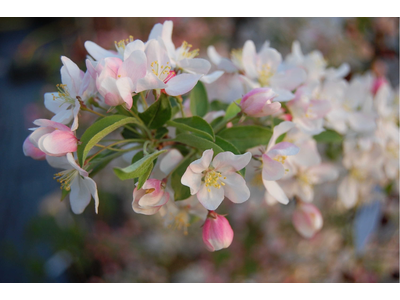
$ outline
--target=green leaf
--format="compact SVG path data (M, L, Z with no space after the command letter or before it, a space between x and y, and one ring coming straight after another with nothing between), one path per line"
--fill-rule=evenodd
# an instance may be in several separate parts
M132 158L131 162L132 164L136 162L144 157L144 153L143 151L139 151L139 152L135 154Z
M165 136L168 132L168 129L165 127L161 127L157 129L154 136L156 139L160 139Z
M318 142L321 143L342 143L343 139L342 135L332 130L327 130L315 136L312 137Z
M216 144L221 147L224 151L229 151L236 155L240 155L241 154L239 150L231 143L218 136L216 138ZM243 168L243 169L239 171L244 178L245 175L245 168Z
M187 156L182 160L172 173L171 176L171 185L174 191L174 197L175 201L184 200L190 197L191 196L189 187L185 186L181 184L181 179L187 168L192 161L192 157L191 156Z
M214 141L215 137L214 132L211 126L203 119L197 116L192 116L194 117L184 118L178 118L167 122L167 125L170 126L178 128L183 131L189 131L197 135L199 135L208 139L212 141Z
M219 100L213 100L210 105L210 111L219 111L221 110L226 111L226 110L229 105L228 103L225 103Z
M112 115L100 119L94 123L85 131L80 140L80 145L78 145L77 153L79 162L81 166L82 166L90 150L103 138L118 128L127 124L137 123L138 121L134 118L121 115Z
M215 119L211 121L210 125L214 128L224 119L224 116L219 116L221 117L218 117Z
M275 143L277 144L283 141L286 136L286 133L281 134L276 140Z
M191 134L183 133L176 136L175 141L192 147L201 151L204 151L209 149L213 149L214 151L214 155L219 154L217 153L223 152L223 149L219 146L213 142L201 137Z
M112 160L124 154L123 152L115 152L110 150L107 154L101 157L97 157L90 162L91 165L95 165L94 166L90 172L90 177L92 177L94 176L110 163Z
M163 151L158 151L151 154L146 155L142 158L129 166L125 168L114 168L114 171L117 176L122 180L132 179L143 175L147 173L149 167L152 163L154 159L155 159L161 154L167 151L168 150L161 150Z
M147 126L150 129L156 129L164 125L167 121L171 119L171 104L169 100L167 95L162 94L158 100L154 103L144 112L139 114L139 116Z
M153 161L147 168L145 172L139 177L137 188L138 189L142 188L143 185L146 181L150 175L153 169L154 165Z
M237 155L242 153L231 143L224 139L218 136L217 135L215 142L218 146L219 146L225 151L229 151Z
M251 125L253 126L238 126L225 129L218 134L219 136L233 144L239 151L243 153L248 149L254 147L262 145L267 145L272 135L271 130L263 127L257 126Z
M241 99L238 99L229 105L226 111L226 113L224 117L224 120L228 120L236 116L241 110L241 108L237 105L240 104Z
M202 117L208 112L209 106L208 98L206 90L202 82L198 81L198 82L195 87L194 87L190 93L190 110L192 114L193 115Z

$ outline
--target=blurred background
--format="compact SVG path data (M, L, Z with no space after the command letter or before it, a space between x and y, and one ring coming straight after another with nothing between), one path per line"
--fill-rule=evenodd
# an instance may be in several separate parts
M241 48L246 40L252 39L259 48L266 39L285 57L289 53L293 40L299 40L304 54L318 48L330 65L336 67L345 62L349 63L353 73L361 73L372 69L375 74L387 77L393 87L399 87L399 18L0 18L0 25L0 229L0 282L399 282L399 196L390 192L384 201L345 211L338 206L335 194L336 183L317 188L314 204L320 208L324 218L324 228L312 240L305 240L296 233L290 220L295 205L271 206L255 199L234 207L225 202L218 213L228 213L236 236L230 248L213 253L208 252L202 242L200 221L190 225L187 236L180 228L164 227L160 215L148 216L135 214L131 209L132 186L117 180L113 173L106 170L95 176L103 209L95 216L93 202L82 215L71 214L68 198L60 203L60 186L53 178L54 171L46 162L33 160L23 155L22 146L34 119L52 117L43 104L44 92L52 92L60 81L61 55L69 57L84 70L85 49L84 42L89 39L108 49L114 49L114 42L132 36L146 41L154 24L169 19L174 20L173 41L178 46L185 40L200 50L200 57L207 58L206 47L213 44L221 55L228 57L231 49Z

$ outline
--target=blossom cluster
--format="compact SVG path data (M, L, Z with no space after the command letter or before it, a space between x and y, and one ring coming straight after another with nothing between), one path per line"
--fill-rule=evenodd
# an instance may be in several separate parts
M292 220L295 229L305 238L312 238L323 226L323 215L313 203L315 185L337 181L341 170L344 176L338 183L338 199L346 209L372 200L382 194L382 189L398 181L399 118L397 114L398 96L385 78L376 78L372 73L350 76L350 67L346 63L336 68L329 67L319 51L303 54L298 42L294 41L291 53L284 58L267 40L257 52L254 42L246 41L242 49L232 51L230 58L222 57L212 45L206 50L210 61L197 57L200 51L185 41L177 48L172 41L173 21L154 25L146 42L130 37L115 43L116 50L107 50L90 41L84 42L88 55L85 72L67 57L62 57L61 84L57 85L57 91L43 95L45 107L54 114L51 120L39 119L33 122L37 126L22 145L25 155L39 160L46 159L51 166L63 170L54 176L61 183L62 197L69 196L72 211L77 214L83 213L93 197L96 213L101 209L96 183L92 177L115 159L123 167L116 167L110 175L132 183L132 208L134 212L146 215L160 214L166 226L172 225L188 233L188 228L196 217L203 220L203 240L208 250L214 251L229 247L235 234L225 215L216 212L225 199L236 204L261 199L268 204L296 202ZM339 161L324 162L319 150L332 144L339 145L338 152L343 151L342 165ZM213 85L227 93L237 101L226 99L209 101L206 90ZM81 129L83 114L87 114L92 122L78 138L77 129ZM108 135L117 139L105 139Z

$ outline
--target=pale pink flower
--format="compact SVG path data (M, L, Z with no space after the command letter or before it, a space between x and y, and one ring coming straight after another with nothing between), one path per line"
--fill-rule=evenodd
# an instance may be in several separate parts
M137 213L148 215L152 215L158 212L163 205L167 203L170 197L169 193L165 189L165 182L155 179L148 179L143 185L141 189L135 188L133 192L133 199L132 206L133 210Z
M139 49L134 51L123 61L119 58L115 57L108 57L101 61L97 66L98 78L97 76L96 84L99 92L104 98L106 104L112 106L125 105L127 109L131 108L133 104L132 96L137 88L137 83L139 79L144 77L146 73L146 57L143 51Z
M94 86L94 77L93 70L89 61L87 61L88 70L85 74L73 61L63 55L61 58L63 65L60 70L62 84L57 85L58 91L51 93L46 93L44 96L44 103L46 108L55 114L50 120L64 124L67 124L73 120L71 128L74 132L78 127L78 116L80 109L80 104L77 98L79 96L84 102L96 93Z
M29 140L34 146L48 155L53 156L63 156L69 153L77 151L77 139L71 129L65 125L50 120L44 119L38 119L33 122L33 123L41 127L33 128L34 132L29 136Z
M55 174L55 178L60 182L63 189L69 191L70 189L70 202L72 211L76 214L81 214L90 202L91 198L93 197L95 204L95 210L98 214L99 199L98 197L97 186L94 180L90 178L88 172L79 166L76 162L71 152L65 156L59 157L46 156L48 162L53 168L58 168L66 170Z
M251 153L249 152L242 155L235 155L231 152L222 152L216 155L213 161L213 150L209 149L204 151L201 158L192 162L188 167L181 179L182 184L189 187L191 195L197 195L198 200L202 203L203 206L209 210L216 210L225 197L235 203L242 203L249 199L250 192L243 177L235 172L244 168L251 161Z
M277 96L272 89L268 88L256 88L251 91L245 95L243 97L240 104L243 112L249 116L258 117L262 117L272 115L279 111L282 105L278 102L273 102L273 99Z
M27 137L24 142L23 145L23 151L25 156L28 156L36 160L44 160L46 157L46 153L37 148L30 142L29 137Z
M228 247L231 245L234 235L234 233L227 219L223 216L218 214L213 211L209 211L207 218L203 226L203 230L202 234L203 240L206 246L209 251L217 251Z
M311 238L319 231L320 231L323 225L323 218L318 208L312 204L306 203L299 203L296 208L293 214L292 219L293 224L296 230L299 234L305 238Z

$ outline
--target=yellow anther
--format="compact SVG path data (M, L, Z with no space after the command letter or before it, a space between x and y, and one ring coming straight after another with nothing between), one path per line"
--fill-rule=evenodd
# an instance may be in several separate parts
M145 194L148 194L153 192L156 190L153 188L149 189L148 188L145 192Z

